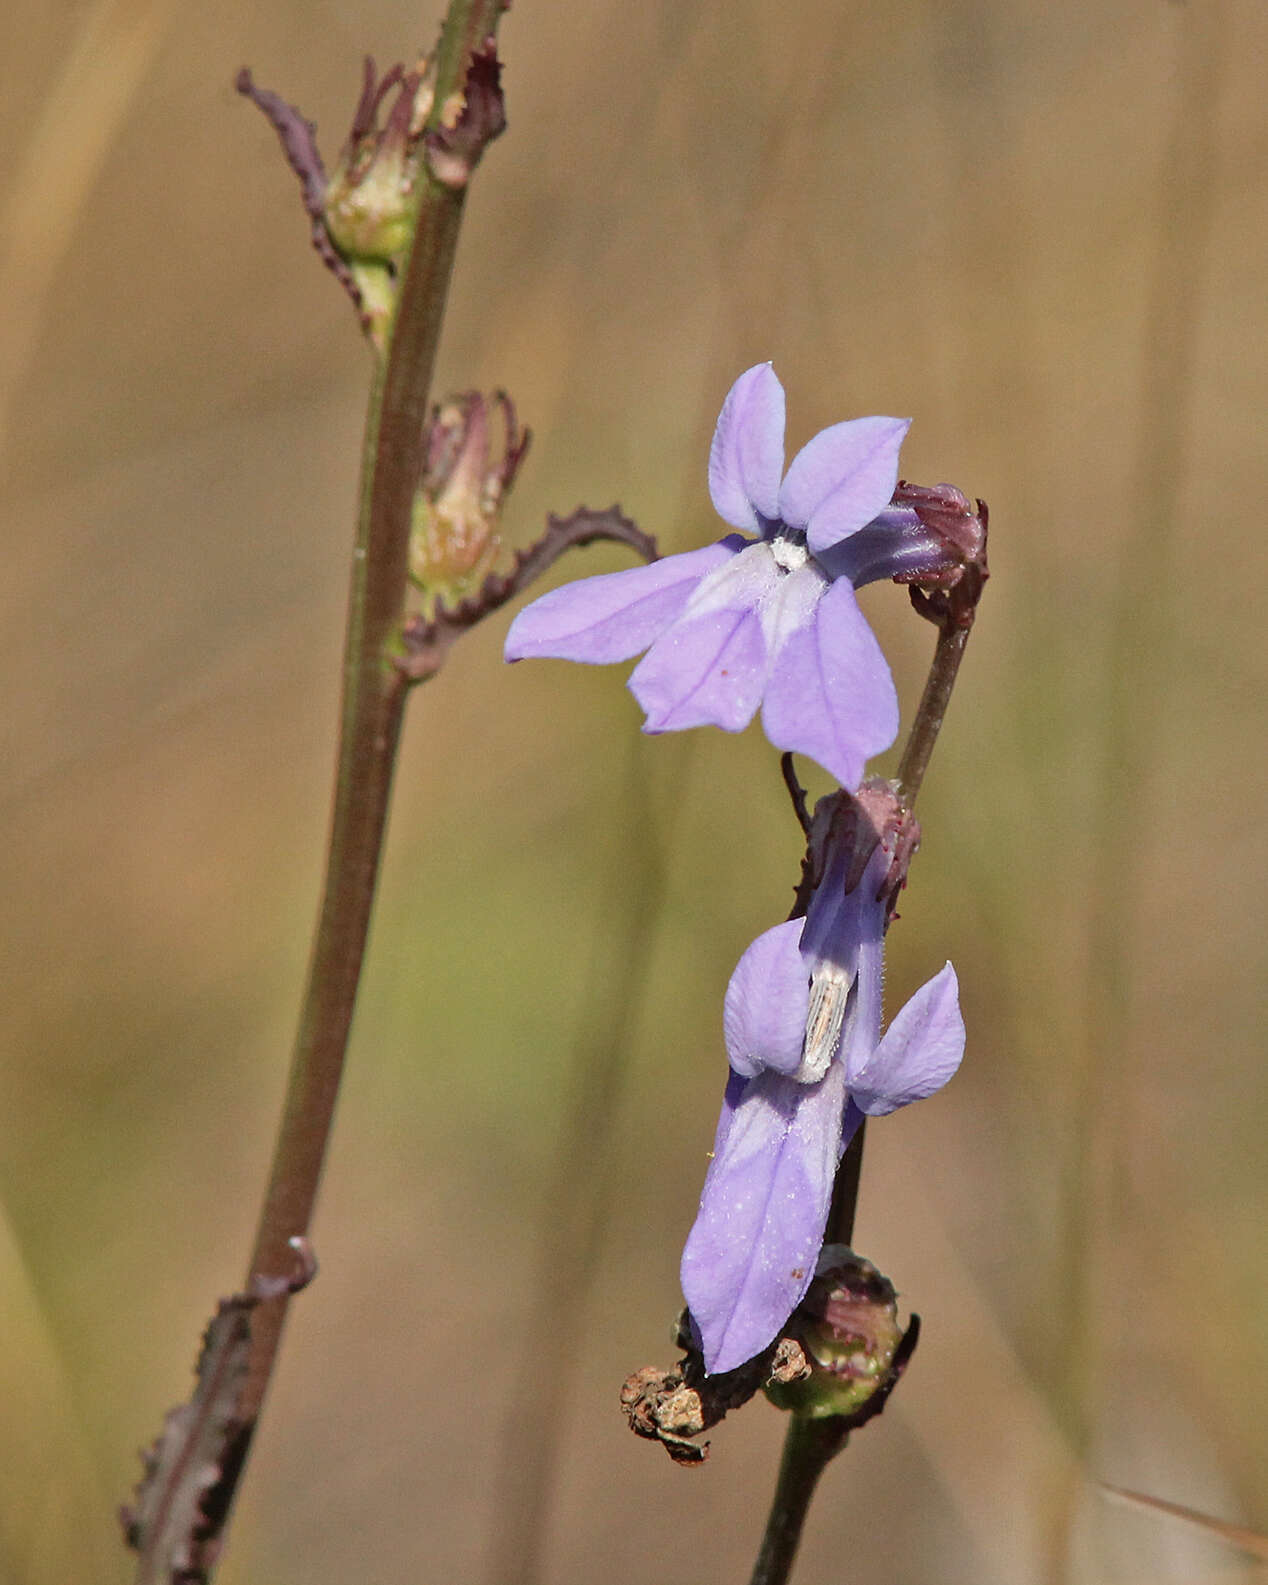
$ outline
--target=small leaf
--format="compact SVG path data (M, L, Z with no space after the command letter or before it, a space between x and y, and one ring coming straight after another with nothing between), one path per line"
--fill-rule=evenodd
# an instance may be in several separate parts
M250 1314L257 1304L301 1291L317 1273L316 1257L306 1237L288 1239L297 1261L292 1273L276 1276L256 1273L246 1291L221 1300L205 1331L197 1363L195 1389L190 1401L169 1411L157 1441L141 1455L145 1473L135 1492L135 1502L119 1512L127 1544L142 1555L136 1585L205 1585L219 1554L222 1533L253 1425L240 1419L238 1408L250 1352Z

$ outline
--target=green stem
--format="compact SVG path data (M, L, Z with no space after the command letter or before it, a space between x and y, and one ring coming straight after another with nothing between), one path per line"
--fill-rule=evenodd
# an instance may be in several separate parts
M777 1485L763 1541L751 1576L750 1585L784 1585L790 1576L809 1507L820 1477L829 1462L845 1445L849 1437L839 1417L808 1419L794 1415L790 1420Z
M856 1215L866 1131L866 1118L855 1131L838 1167L824 1242L851 1245Z

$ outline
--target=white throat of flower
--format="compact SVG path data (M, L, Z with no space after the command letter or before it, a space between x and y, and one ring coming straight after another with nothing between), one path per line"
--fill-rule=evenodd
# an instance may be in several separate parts
M777 565L785 572L794 572L805 566L809 558L809 552L806 545L780 535L769 542L770 553Z
M773 581L757 608L769 658L776 656L793 633L804 627L812 620L815 609L828 586L828 581L812 561L805 547L781 538L755 548L768 558L767 565L779 569L772 573Z

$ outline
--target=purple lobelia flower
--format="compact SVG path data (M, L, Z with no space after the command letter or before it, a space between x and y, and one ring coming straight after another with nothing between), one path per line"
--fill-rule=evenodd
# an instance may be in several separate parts
M545 594L519 614L506 637L506 659L548 656L594 663L619 662L647 650L628 683L645 714L644 731L655 733L711 723L731 732L745 728L761 705L765 733L776 747L811 756L848 788L858 786L866 759L890 746L898 731L898 705L889 668L855 598L855 588L880 578L934 576L956 562L945 541L909 508L891 506L907 419L869 417L838 423L814 436L783 473L785 393L770 364L760 364L740 376L724 401L709 455L709 485L714 508L727 523L758 536L730 535L702 549L665 558L645 567L580 580Z
M805 1294L814 1276L841 1152L865 1115L882 1115L939 1089L959 1066L965 1040L954 971L949 963L909 999L882 1036L882 937L904 864L900 826L883 816L886 796L868 787L858 801L842 793L820 801L811 835L811 860L818 878L805 916L770 929L749 946L732 976L725 999L724 1029L731 1070L698 1215L683 1252L681 1279L709 1373L731 1370L770 1345Z

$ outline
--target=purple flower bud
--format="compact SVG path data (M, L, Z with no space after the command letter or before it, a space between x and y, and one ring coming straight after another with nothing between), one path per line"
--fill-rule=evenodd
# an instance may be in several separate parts
M925 488L901 480L895 492L895 506L911 512L923 528L940 540L948 563L947 572L971 566L977 567L983 582L989 576L986 556L987 542L986 507L980 499L975 505L955 487L945 483Z

